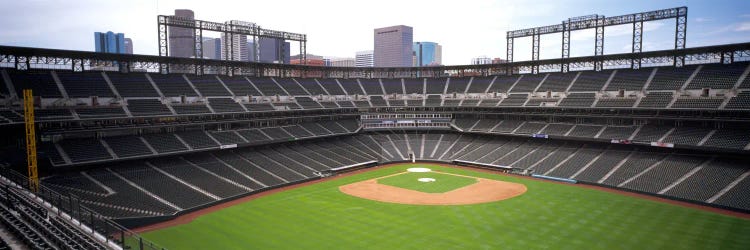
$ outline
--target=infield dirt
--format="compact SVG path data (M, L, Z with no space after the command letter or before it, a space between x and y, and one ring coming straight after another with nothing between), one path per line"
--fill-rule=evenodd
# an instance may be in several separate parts
M376 181L381 178L372 179L340 186L339 190L344 193L353 196L383 202L417 205L463 205L493 202L508 199L521 195L527 191L526 186L521 184L487 179L482 178L470 177L478 179L477 183L473 184L450 191L442 193L428 193L402 188L381 184Z

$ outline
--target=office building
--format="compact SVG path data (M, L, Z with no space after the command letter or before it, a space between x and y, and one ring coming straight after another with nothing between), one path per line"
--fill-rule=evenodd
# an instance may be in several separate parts
M355 57L355 66L358 67L373 67L374 65L374 54L373 50L370 50L366 51L360 51L356 52Z
M133 54L133 43L131 38L124 38L125 52L125 54Z
M492 59L486 56L479 56L481 57L473 58L471 60L471 65L479 65L488 64L492 64Z
M221 39L217 38L203 37L202 46L203 59L213 59L217 60L221 59Z
M356 63L356 62L355 58L346 58L330 57L332 58L327 58L323 60L327 60L326 66L337 67L355 67Z
M108 53L124 54L126 51L125 38L123 33L116 33L109 31L105 33L101 32L94 32L95 40L95 52Z
M290 60L290 43L286 42L282 39L271 38L261 37L258 41L260 48L259 62L268 63L280 63L289 64Z
M193 29L174 27L168 27L168 36L169 56L174 57L182 57L189 58L195 56L194 45L195 44L194 37L194 33ZM194 20L194 14L192 10L186 9L176 9L174 17L187 20Z
M413 54L412 50L413 36L413 31L412 27L402 25L380 28L374 30L374 67L408 67L412 65L412 58Z
M442 46L437 43L433 42L414 42L413 46L414 64L411 66L418 66L416 67L427 66L436 66L442 64Z
M229 34L223 34L221 39L231 39L232 43L227 45L225 49L222 44L221 53L220 52L222 60L245 61L252 61L253 58L250 53L252 49L252 42L248 42L248 38L247 35L243 35L233 34L230 37Z

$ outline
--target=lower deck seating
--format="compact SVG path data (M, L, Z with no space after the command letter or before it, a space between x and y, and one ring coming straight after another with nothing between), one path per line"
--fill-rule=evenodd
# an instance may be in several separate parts
M13 242L14 248L25 249L90 249L94 250L104 249L108 249L104 244L94 239L89 232L84 233L79 227L75 227L70 223L77 223L61 217L57 214L51 213L34 199L30 197L24 192L13 187L2 185L3 192L0 193L0 198L4 201L0 206L0 222L3 225L5 237L12 235L12 236L20 241ZM0 249L12 249L5 240L0 239Z
M750 187L747 181L741 181L742 175L750 171L747 167L749 159L743 157L727 160L710 155L688 154L678 149L642 147L631 145L614 145L607 143L587 143L550 139L446 133L408 133L387 132L383 133L367 133L329 139L288 142L266 146L196 153L184 156L141 160L133 163L97 168L83 172L52 175L43 181L59 191L74 193L82 199L82 204L111 217L151 216L169 214L191 207L221 200L234 195L293 182L314 178L317 171L373 160L383 163L406 160L411 153L418 159L444 161L459 159L509 166L520 169L529 169L535 173L579 180L652 193L664 191L664 195L700 202L705 202L749 210L750 205L743 201ZM118 195L100 195L106 192L94 180L114 190ZM557 131L576 130L571 126L552 128L544 128ZM141 190L147 190L161 199L156 199ZM325 131L320 128L313 128L318 132ZM306 124L297 128L310 127Z

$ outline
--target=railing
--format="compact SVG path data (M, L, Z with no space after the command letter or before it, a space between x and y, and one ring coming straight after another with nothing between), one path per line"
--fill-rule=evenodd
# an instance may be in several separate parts
M24 187L28 187L29 181L27 177L5 166L0 166L0 175L16 185L32 196L36 202L40 202L46 207L63 218L70 218L70 220L81 228L87 229L92 235L99 234L102 238L96 237L112 248L117 249L114 246L124 249L153 250L161 250L165 249L148 240L144 239L138 234L97 213L81 204L81 200L73 195L63 195L51 189L40 183L39 188L37 193L32 193Z

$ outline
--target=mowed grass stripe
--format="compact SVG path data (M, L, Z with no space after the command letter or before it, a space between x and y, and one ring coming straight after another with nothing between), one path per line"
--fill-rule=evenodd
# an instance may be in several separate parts
M428 193L444 193L479 182L476 178L472 178L433 172L408 172L405 173L378 179L377 178L377 183L391 186L418 191ZM419 178L431 178L435 180L431 182L420 182Z
M169 249L541 249L746 249L750 244L750 221L694 209L574 186L438 166L428 166L433 170L470 176L521 183L527 186L528 192L512 199L485 204L454 206L422 206L385 203L352 197L338 191L337 186L402 172L409 166L379 168L374 171L269 195L201 217L191 223L142 234L148 239Z

